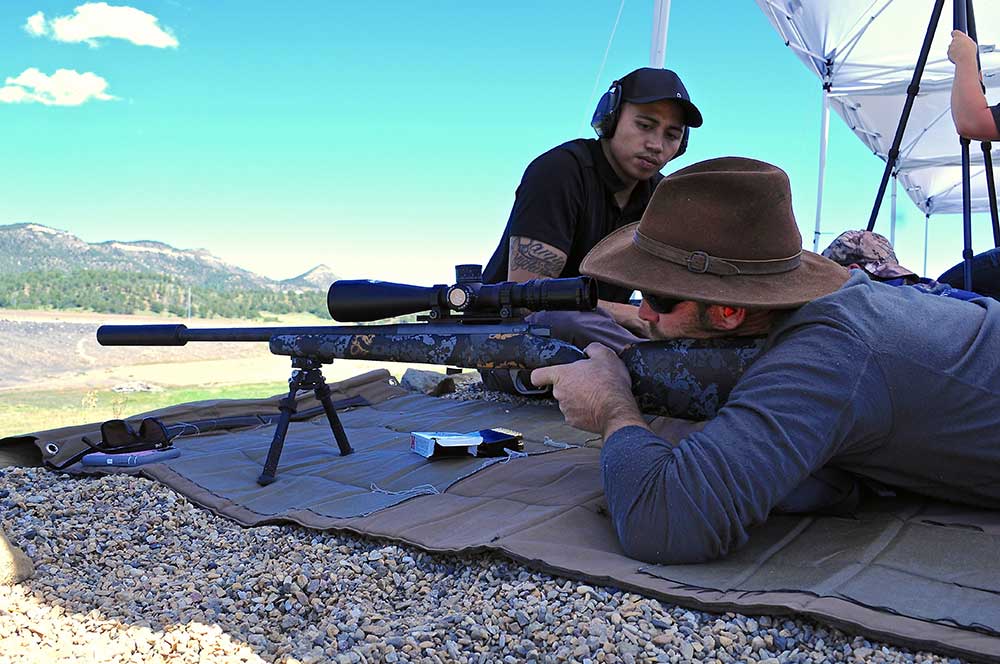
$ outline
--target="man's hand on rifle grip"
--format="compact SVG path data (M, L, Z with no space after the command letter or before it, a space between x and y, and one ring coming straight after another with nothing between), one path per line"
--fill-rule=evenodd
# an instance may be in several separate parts
M602 434L605 438L622 427L633 425L647 427L631 393L631 378L625 366L612 350L601 344L594 342L585 349L588 359L569 364L535 369L531 375L532 384L539 386L550 385L568 424L576 428Z

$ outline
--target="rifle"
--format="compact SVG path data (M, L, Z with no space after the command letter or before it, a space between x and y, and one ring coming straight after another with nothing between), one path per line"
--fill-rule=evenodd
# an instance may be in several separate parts
M152 325L102 325L97 332L98 343L107 346L182 346L189 342L268 342L271 353L290 357L293 370L289 382L289 394L279 402L280 415L259 482L262 486L273 482L289 423L295 411L295 395L301 390L313 390L323 408L342 456L353 452L333 405L320 368L338 358L433 364L478 369L510 370L515 390L526 395L547 393L530 384L530 371L540 367L572 363L587 356L580 348L550 336L551 329L524 321L524 311L589 311L597 307L597 282L588 277L534 280L522 283L483 284L480 265L458 265L455 284L426 287L368 280L341 280L330 285L326 301L332 318L340 322L366 322L426 311L415 323L333 326L190 329L182 324ZM643 412L700 420L713 417L736 381L759 351L760 340L695 341L687 340L637 343L620 354L633 379L633 391Z

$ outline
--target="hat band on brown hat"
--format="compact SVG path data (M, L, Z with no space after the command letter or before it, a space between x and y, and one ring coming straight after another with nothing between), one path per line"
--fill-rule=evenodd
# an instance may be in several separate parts
M688 251L662 242L645 235L636 229L633 238L634 245L643 252L678 265L685 266L690 272L702 274L706 273L721 276L778 274L794 270L800 265L802 251L790 256L776 259L744 260L715 257L703 251Z

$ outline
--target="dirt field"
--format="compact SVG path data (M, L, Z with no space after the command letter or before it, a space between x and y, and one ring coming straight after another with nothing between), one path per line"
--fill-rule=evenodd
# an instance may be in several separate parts
M187 322L176 319L69 312L28 311L0 309L0 392L16 390L106 389L137 382L157 387L218 386L286 380L290 372L289 358L270 355L265 343L192 343L182 347L102 347L96 341L96 328L104 323L127 324ZM338 361L323 368L328 381L333 382L377 368L386 368L399 378L409 365L356 361ZM259 326L265 324L221 319L211 320L198 319L190 323L192 327L216 327ZM321 325L320 319L282 321L282 324Z

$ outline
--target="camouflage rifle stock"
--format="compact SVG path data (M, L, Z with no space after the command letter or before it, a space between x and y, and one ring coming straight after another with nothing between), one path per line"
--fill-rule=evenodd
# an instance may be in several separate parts
M510 369L515 387L523 394L545 393L532 387L527 377L532 369L575 362L586 357L583 351L567 343L545 336L527 326L524 331L504 330L488 333L462 331L448 334L417 329L412 330L398 329L390 333L373 332L366 327L349 334L327 332L276 334L269 339L270 351L278 355L311 357L325 364L340 358L412 363L424 363L478 369ZM632 377L632 390L641 412L693 420L709 420L726 401L733 386L760 351L763 339L743 338L736 339L699 340L687 339L642 342L627 348L619 355Z
M479 266L457 266L458 283L451 287L440 285L427 288L373 281L336 281L328 291L328 307L334 320L350 322L369 321L428 310L421 323L331 326L190 329L183 325L100 326L96 335L101 345L181 346L189 342L268 342L272 354L290 356L293 368L288 395L280 403L281 414L259 484L272 483L298 391L312 389L322 405L343 456L352 451L333 405L320 367L337 359L350 359L433 364L466 368L511 370L515 387L524 394L545 393L529 383L531 369L574 362L587 357L581 349L550 336L550 329L524 322L523 310L592 310L597 304L596 282L589 278L537 280L525 283L482 284ZM761 340L748 340L643 342L626 349L621 356L632 377L632 389L642 412L698 420L711 418L723 404L736 381L759 351Z

